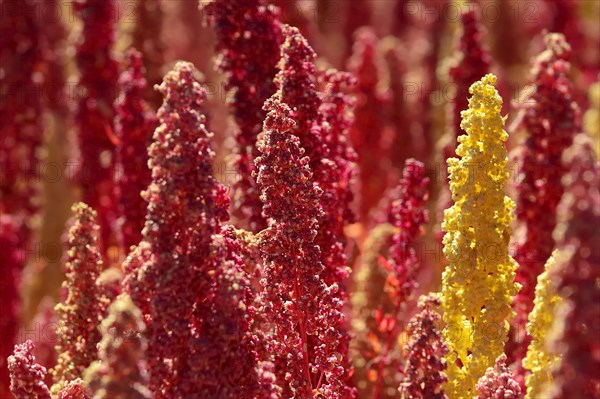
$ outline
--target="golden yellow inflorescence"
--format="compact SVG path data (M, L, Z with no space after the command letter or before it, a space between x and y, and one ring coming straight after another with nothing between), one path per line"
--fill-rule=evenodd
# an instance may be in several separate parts
M538 278L535 295L534 308L529 317L529 322L527 326L527 331L532 337L532 341L528 349L527 355L523 362L524 367L532 372L526 379L527 390L526 399L533 399L540 398L544 389L545 384L550 382L552 370L558 363L560 356L549 351L546 346L546 339L552 327L555 316L555 311L561 299L552 283L551 277L554 272L557 262L557 252L556 250L546 263L545 270Z
M471 398L475 396L475 386L478 380L503 352L508 332L507 318L512 314L511 306L512 296L518 292L518 286L514 281L517 264L509 254L510 224L515 203L504 193L504 187L508 179L506 143L508 136L504 128L505 119L501 115L502 100L495 88L496 76L488 74L469 88L470 95L468 110L462 112L462 129L468 134L458 137L459 145L456 152L460 158L448 159L451 192L454 205L445 211L442 228L446 233L443 240L445 255L449 263L443 274L443 317L446 324L444 335L449 347L446 393L449 398Z

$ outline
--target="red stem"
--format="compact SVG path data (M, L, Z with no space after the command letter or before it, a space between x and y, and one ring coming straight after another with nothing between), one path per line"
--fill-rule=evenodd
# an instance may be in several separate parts
M302 343L302 351L305 371L306 375L308 392L310 394L310 398L313 398L312 391L312 382L310 372L309 362L308 355L308 341L306 332L305 321L305 315L302 315L298 310L297 313L299 327ZM299 285L297 279L295 279L294 284L294 289L297 301L299 301Z
M393 343L397 328L399 315L401 308L402 302L398 301L394 310L394 316L395 323L393 329L389 332L383 354L379 358L377 379L373 396L373 399L379 399L381 392L383 380L383 372L384 364L383 360L387 358Z
M318 390L320 388L323 381L324 373L325 372L321 371L319 379L317 385L316 389Z

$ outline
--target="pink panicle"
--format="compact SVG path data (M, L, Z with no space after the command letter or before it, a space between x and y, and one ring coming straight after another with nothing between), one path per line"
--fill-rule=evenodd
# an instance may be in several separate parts
M393 235L389 251L390 255L390 264L394 272L394 302L402 304L411 299L417 284L416 280L419 264L415 247L418 238L423 232L425 226L428 222L428 213L426 209L426 204L428 197L428 188L429 180L426 176L425 166L420 162L410 158L405 163L402 180L393 192L393 198L389 206L388 215L388 222L398 229L397 233Z
M34 344L29 340L22 344L16 345L14 349L14 354L8 358L8 365L11 380L10 391L15 399L51 399L50 391L44 381L46 374L46 368L35 363L34 357L32 353Z
M217 65L227 76L227 89L233 92L231 106L238 129L236 136L238 156L237 169L240 179L236 185L236 207L240 221L247 223L249 229L257 232L266 227L266 222L261 214L262 204L259 198L260 193L252 174L254 168L254 159L259 155L256 145L257 136L261 131L265 113L262 109L264 103L275 91L273 80L277 71L276 66L280 56L279 48L283 40L277 8L269 7L263 0L245 0L234 2L227 0L213 0L204 7L209 23L215 28L217 39L217 50L220 54Z
M111 243L111 234L115 214L113 172L115 141L113 119L115 115L114 104L117 94L118 66L111 53L115 40L114 26L117 15L115 0L78 0L73 4L83 23L82 39L77 46L76 61L81 75L79 83L81 90L76 118L80 152L78 163L78 180L83 192L83 201L97 210L101 231L103 254Z
M492 63L491 57L484 47L482 34L483 28L478 18L479 8L471 9L465 12L461 16L462 33L458 42L457 49L458 58L454 61L454 65L449 69L450 82L455 89L453 96L447 107L450 126L443 138L444 144L442 151L443 162L442 175L444 179L440 188L437 211L442 219L444 210L449 208L453 205L446 172L447 167L446 160L456 156L457 138L465 133L461 128L462 112L468 109L469 87L488 73Z
M592 5L575 1L565 0L544 0L543 4L547 9L551 18L550 26L545 27L548 31L553 32L562 33L573 50L572 58L572 62L578 72L575 76L577 91L575 94L577 102L580 104L588 105L586 95L589 85L593 82L598 80L600 53L598 46L600 43L600 38L597 34L593 35L586 34L587 30L596 23L595 19L590 17L593 12L588 14L586 7L594 8Z
M191 287L195 279L195 259L206 256L215 218L226 219L227 203L215 204L215 184L211 174L209 139L213 136L205 127L205 118L199 109L206 98L206 92L194 75L197 71L190 63L179 62L165 77L162 84L157 87L164 96L163 104L158 113L160 125L154 132L154 141L149 150L152 181L144 195L148 205L145 227L143 231L144 241L149 244L148 255L137 272L139 281L134 283L134 289L145 293L150 306L149 339L149 368L151 376L150 385L158 398L183 397L186 382L182 380L189 358L188 347L191 337L189 325L196 292ZM200 223L205 224L208 229L197 229ZM208 206L202 202L211 200Z
M161 0L145 0L137 2L136 9L136 26L132 33L132 47L139 50L143 59L143 63L146 74L146 78L149 83L143 87L143 97L149 104L152 110L158 109L162 102L162 97L160 93L154 90L154 85L158 84L162 81L163 71L165 60L166 44L162 41L164 12Z
M581 130L581 119L580 110L573 98L573 89L568 77L570 48L561 34L550 34L545 37L547 49L538 56L533 67L535 90L532 94L523 100L519 117L513 130L523 129L528 135L524 143L516 149L516 157L520 166L520 173L517 185L518 190L516 216L524 232L523 237L518 244L515 258L519 264L515 280L523 286L512 304L516 313L510 340L506 347L510 361L517 361L516 378L523 384L524 370L521 366L521 361L524 357L530 340L525 331L528 315L533 308L533 302L537 277L544 269L545 262L550 256L555 245L552 233L556 225L556 208L564 192L563 186L558 183L567 170L561 161L562 154L571 144L574 136Z
M457 62L449 71L449 75L456 90L453 94L453 101L450 102L450 112L452 135L452 142L445 150L444 159L455 156L456 143L456 139L465 132L460 127L462 118L460 113L468 108L469 87L488 73L491 65L491 58L483 44L482 27L478 19L478 13L472 9L461 15L462 34L459 41L457 50L460 57Z
M131 250L122 264L123 276L122 286L125 293L129 294L135 304L141 311L145 322L149 322L152 312L150 302L151 298L150 285L146 285L140 284L142 277L139 273L142 265L150 259L150 251L152 247L146 240L142 239L139 245Z
M376 206L383 194L388 182L386 170L390 167L389 153L390 149L389 138L386 138L386 106L389 101L389 94L381 89L380 81L382 73L376 47L378 39L372 29L367 27L356 30L352 56L348 61L348 68L357 78L356 92L357 96L357 104L355 112L355 121L350 131L350 139L358 155L359 206L358 219L363 223L367 222L371 209Z
M337 284L327 286L320 276L324 269L321 259L321 252L315 241L322 213L319 203L323 191L312 181L313 176L306 156L298 138L290 133L295 125L290 107L274 98L265 104L268 115L264 125L265 130L259 142L259 149L262 154L255 162L258 169L257 181L262 190L263 212L269 221L269 228L261 234L259 246L264 263L264 288L263 313L271 315L271 322L276 326L273 332L271 346L281 367L278 377L285 395L291 395L295 398L312 398L319 394L327 398L353 398L356 392L345 384L348 371L344 367L344 354L338 352L338 342L344 333L340 328L344 319L341 309L342 302L336 298ZM309 334L317 341L314 347L308 348Z
M206 98L206 92L194 75L196 71L190 63L179 62L158 88L165 97L158 114L161 124L155 131L154 142L150 148L150 164L152 168L152 182L144 195L149 204L143 243L139 247L142 265L128 265L128 272L137 275L137 281L130 282L129 289L149 314L145 317L148 322L150 387L156 398L187 397L194 395L232 399L244 397L273 399L269 366L258 361L256 337L252 336L252 319L249 306L253 301L233 230L221 230L222 223L228 219L229 200L225 188L214 179L212 165L214 154L209 145L213 135L205 126L205 116L199 111Z
M119 80L120 94L115 104L117 115L115 121L115 129L117 138L115 176L118 207L120 222L121 241L125 251L129 251L130 247L139 243L141 239L141 232L144 224L146 209L146 204L140 193L147 188L151 179L151 173L147 165L148 161L148 148L153 132L157 125L157 118L143 99L146 83L142 61L142 55L137 50L133 49L127 53L128 69L123 72Z
M266 399L276 399L275 380L271 363L259 358L257 351L259 345L258 338L253 332L254 296L249 279L244 270L244 262L241 256L242 249L233 227L225 226L219 235L213 236L213 256L203 264L206 283L195 306L193 319L194 337L190 372L197 385L193 391L201 397L231 399L245 398Z
M523 397L521 388L519 384L514 378L506 364L507 358L503 353L496 361L495 366L488 368L484 376L480 378L476 386L476 388L478 395L476 399L522 399Z
M382 40L381 50L389 77L390 102L389 107L389 120L395 131L391 145L391 161L394 168L401 168L404 164L405 160L412 157L418 158L427 153L425 146L426 139L419 123L412 123L418 120L419 110L411 102L411 98L415 93L415 85L408 81L409 77L408 61L406 58L407 48L405 43L399 39L388 37Z
M21 273L23 266L23 254L19 247L19 239L16 227L9 215L0 215L0 253L2 257L0 264L0 292L2 292L2 299L0 302L0 328L2 340L0 338L0 397L9 396L9 377L6 360L13 350L19 325L20 294L18 290Z
M310 160L311 167L319 164L322 157L324 144L321 139L321 134L315 127L319 117L319 108L322 103L317 87L317 76L314 62L316 54L297 28L285 25L283 29L285 40L281 47L281 59L278 65L279 71L275 78L277 92L275 96L279 101L288 105L291 110L290 118L296 121L290 132L300 139L301 144Z
M345 285L349 272L346 264L344 227L354 218L349 208L352 197L350 190L351 166L355 155L348 141L348 130L352 123L352 118L348 115L353 103L352 99L341 92L343 86L353 85L354 79L348 74L331 70L318 75L314 63L316 55L306 40L295 27L284 26L283 31L285 39L281 52L282 57L278 66L280 70L275 79L278 90L273 98L291 109L290 118L295 122L289 133L298 138L312 174L312 180L322 191L320 204L323 212L318 220L318 230L314 241L320 248L321 262L324 267L322 278L328 286L335 284L338 288L334 296L339 299L345 301ZM348 362L347 356L349 341L349 337L340 324L336 351L341 355L343 365ZM324 92L320 93L318 89L318 82L325 85Z
M85 384L93 394L94 399L151 399L152 395L147 387L148 377L145 367L145 362L144 358L147 345L145 325L142 320L141 312L135 306L128 295L124 294L117 297L109 307L106 318L101 322L102 339L98 345L98 360L92 363L84 373Z
M390 313L386 313L378 318L379 330L383 335L379 359L373 366L377 376L373 390L373 399L388 398L385 387L389 384L385 378L386 374L394 375L395 370L398 366L398 359L389 355L396 345L402 324L401 316L418 285L417 278L419 263L415 247L418 239L428 221L428 214L425 206L428 198L428 188L429 180L425 175L425 168L423 164L413 159L409 159L405 163L402 179L396 188L391 192L388 213L388 222L398 230L392 237L389 252L389 273L386 282L386 288L392 302L392 308Z
M403 157L394 159L394 166L400 168L404 160L410 157L428 160L433 154L440 116L438 115L439 93L440 82L438 78L438 70L447 46L445 37L450 19L455 20L455 12L463 7L448 0L437 0L433 2L415 2L411 0L397 0L395 10L391 12L393 20L392 33L399 38L402 61L406 66L408 73L405 77L403 90L395 90L391 93L395 96L402 95L407 104L402 111L406 123L398 124L403 119L395 117L394 153L404 152ZM401 146L409 146L409 148L401 152ZM451 17L446 11L453 10ZM391 83L398 77L391 77ZM392 70L388 73L393 74L397 72Z
M325 267L325 279L327 284L343 284L348 275L344 250L344 228L353 218L350 206L353 197L350 188L350 183L353 173L352 168L356 155L349 142L348 132L353 120L351 113L354 103L352 98L342 92L343 88L354 85L355 81L352 75L331 70L318 74L314 62L316 55L308 43L296 28L285 26L284 33L286 38L282 48L282 57L278 66L280 70L275 79L277 91L274 97L278 101L287 105L291 110L290 118L296 122L289 132L299 139L313 175L312 179L323 191L321 203L324 212L319 220L319 229L315 241L321 248L322 261ZM321 82L325 87L324 92L320 93L317 86Z
M63 285L65 296L63 302L56 305L55 309L60 327L57 330L57 343L56 348L58 355L57 365L52 371L54 379L53 393L63 387L67 382L81 377L83 372L97 356L96 346L102 337L97 327L104 316L104 307L101 298L101 291L96 282L103 268L101 255L98 244L99 227L96 221L96 212L84 203L78 203L73 206L74 222L68 233L68 256L66 266L66 279Z
M318 128L322 143L320 158L320 163L314 163L314 179L323 191L321 204L324 212L320 222L319 230L316 240L321 249L323 262L326 268L324 278L329 285L337 282L340 286L340 296L345 299L344 286L349 272L347 265L345 227L354 221L354 215L351 209L353 198L351 184L354 174L356 154L350 143L349 130L354 120L352 113L355 103L354 98L344 93L345 89L353 87L357 82L351 74L331 69L319 75L320 82L325 86L319 111L320 117Z
M600 313L600 289L597 283L600 279L600 218L600 163L595 156L590 140L583 133L575 137L575 143L565 154L566 161L570 166L570 171L563 181L566 185L566 191L559 206L560 223L555 230L558 248L565 256L558 273L558 292L566 301L558 316L559 331L557 340L551 343L552 349L561 354L560 367L553 372L554 389L549 397L553 399L584 398L593 398L600 397L600 342L598 342Z
M45 96L41 96L47 100L46 105L49 109L65 118L69 111L68 107L73 105L70 100L65 94L66 76L65 70L66 59L64 50L67 40L67 26L61 18L56 18L48 16L42 19L45 39L47 40L47 45L44 52L44 57L47 64L48 68L45 72L44 83ZM44 13L48 10L57 10L60 5L60 0L43 0L42 11Z
M89 390L85 386L81 379L75 379L75 380L68 382L58 395L56 399L94 399Z
M42 24L38 15L41 0L25 0L21 1L1 1L0 35L0 215L13 214L20 241L19 246L25 249L30 245L33 217L37 212L40 204L39 165L38 153L42 143L44 128L42 116L44 109L44 60L45 38Z
M279 383L284 389L285 395L310 398L312 394L312 384L307 345L307 324L318 309L315 292L309 294L307 290L322 291L323 281L313 281L323 270L318 249L314 244L318 226L317 222L322 213L318 205L321 190L311 182L312 174L308 166L309 159L305 157L298 138L288 133L296 123L290 118L291 110L286 105L270 99L264 106L269 112L264 124L265 130L257 143L262 155L255 162L258 170L257 181L262 190L263 212L270 222L270 227L261 234L259 246L264 265L262 284L264 288L263 313L277 316L272 346L276 356L283 360L285 371L280 370ZM290 359L302 359L297 362ZM290 362L284 360L289 356Z
M143 236L141 267L130 270L137 276L130 286L134 300L140 301L139 308L148 310L149 352L150 387L158 398L185 397L196 390L196 384L209 383L194 374L194 348L189 346L195 341L190 327L196 303L201 300L208 283L206 275L213 261L212 235L219 232L220 223L228 219L229 200L225 188L214 179L212 165L214 155L209 143L214 134L207 130L201 108L207 93L195 76L197 72L191 63L179 62L166 76L158 88L165 98L158 114L160 125L154 132L154 141L149 150L152 181L144 195L149 206Z
M420 298L418 307L420 312L412 318L408 326L409 339L406 350L406 362L403 369L404 375L404 380L399 389L402 398L419 399L447 399L442 386L447 380L445 373L446 368L445 357L448 352L448 348L444 341L440 328L441 318L437 311L442 301L434 293Z

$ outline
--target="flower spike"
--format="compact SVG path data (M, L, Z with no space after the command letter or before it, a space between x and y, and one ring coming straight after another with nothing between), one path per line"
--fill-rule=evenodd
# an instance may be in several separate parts
M103 255L110 244L115 213L113 173L115 144L113 119L115 115L114 104L117 95L118 65L111 53L115 42L115 24L117 12L117 6L115 0L98 1L94 0L76 0L74 4L76 12L81 19L83 28L80 41L77 46L76 60L80 73L79 86L86 90L81 90L75 122L78 130L78 139L81 152L78 164L78 181L83 191L83 201L98 211L98 221L101 228L101 242Z
M419 299L419 313L409 322L408 329L410 336L407 347L406 363L404 367L405 380L400 387L402 398L411 399L448 399L443 389L443 384L448 381L444 372L447 367L444 358L449 350L438 327L441 319L436 310L441 304L441 300L438 295L430 294Z
M355 391L347 385L344 358L337 347L345 331L340 328L345 319L341 311L342 302L336 298L337 284L327 285L320 276L324 269L321 259L321 252L315 241L322 212L319 202L323 191L312 182L313 175L299 139L289 132L297 125L291 117L292 111L287 105L274 98L266 101L265 108L268 112L259 146L262 155L255 160L258 171L257 180L262 192L263 212L269 221L269 227L261 233L259 248L264 262L263 297L263 312L270 315L275 326L271 345L283 373L278 376L285 394L294 398L314 398L320 395L326 398L354 398Z
M119 81L120 93L115 104L117 115L115 121L116 134L119 141L116 148L116 163L115 170L116 190L120 219L121 242L124 250L129 251L130 247L139 244L144 223L146 210L146 204L140 193L148 187L151 177L151 173L148 167L148 148L152 134L157 124L157 119L144 100L144 91L146 84L142 62L142 54L132 48L127 54L128 65L127 70L122 73Z
M235 120L239 129L236 134L238 157L236 165L240 176L235 188L239 197L237 206L239 219L246 222L251 231L257 232L266 227L266 222L261 214L262 204L259 198L260 192L252 174L255 168L254 160L259 154L256 144L266 113L262 108L264 103L276 90L273 80L277 71L276 67L280 57L280 46L283 41L278 9L268 5L264 0L243 0L234 2L227 0L212 0L208 2L201 2L209 22L216 32L216 49L220 54L217 66L226 75L227 89L232 92L231 103Z
M517 244L515 258L519 264L517 271L516 280L522 287L512 303L517 315L512 322L512 329L507 349L510 360L517 363L516 376L524 388L524 373L521 362L532 338L526 333L527 318L534 306L535 284L555 246L552 233L557 223L556 210L565 188L558 183L568 169L561 160L562 154L571 144L574 136L581 131L581 112L574 98L574 88L568 77L570 67L569 60L571 53L570 47L561 34L546 34L545 39L547 48L536 58L532 71L536 90L523 100L516 128L525 130L528 135L524 143L515 150L521 173L517 185L517 200L516 217L523 231L522 238Z
M86 370L84 374L85 384L93 393L95 399L149 399L153 397L147 387L147 375L145 371L144 358L147 344L145 335L146 329L140 312L127 294L120 294L109 307L106 318L102 321L100 329L103 333L102 339L98 345L98 360L92 363Z
M600 228L600 163L596 157L589 137L585 134L579 134L574 139L574 144L565 154L564 159L571 169L563 181L567 190L558 207L557 213L560 217L554 234L561 257L561 264L558 268L557 289L563 301L557 309L550 346L550 350L561 357L559 364L553 370L552 377L553 383L547 392L545 389L541 396L553 399L600 397L600 358L598 354L598 341L600 313L600 287L598 283L600 279Z
M80 378L83 372L97 356L96 346L102 337L98 327L104 315L103 303L101 299L101 291L96 283L103 268L102 257L99 249L98 240L99 227L96 221L97 213L85 203L77 203L72 208L74 215L74 224L69 230L68 253L68 259L65 267L66 271L66 279L62 286L66 289L66 297L64 301L56 305L55 309L58 319L57 339L58 343L56 347L58 355L57 364L52 371L54 379L54 384L51 389L54 395L60 392L68 382Z
M478 382L476 388L478 395L475 399L522 399L521 388L519 384L515 381L511 372L506 365L507 358L505 354L502 354L497 360L495 366L488 368L485 374Z
M44 367L34 363L33 348L33 342L29 340L22 344L15 346L14 354L8 358L8 365L11 381L10 390L16 399L51 399L50 391L44 382L46 371Z
M448 357L448 382L445 389L450 398L469 398L474 396L476 383L503 352L508 332L506 321L512 311L510 304L518 287L514 282L514 276L517 265L508 252L511 219L514 203L503 191L508 178L506 149L503 143L509 138L503 128L505 119L500 115L502 100L495 88L496 76L488 74L470 87L469 109L462 113L463 119L461 126L467 133L459 138L457 154L460 158L452 158L448 160L453 206L445 211L442 228L446 232L443 241L445 255L449 263L443 274L443 308L446 325L444 332L450 351Z
M541 397L546 384L551 381L551 374L560 358L557 354L552 352L547 346L547 339L551 334L551 328L555 317L555 313L561 299L557 292L556 286L552 279L556 275L559 264L556 259L559 255L556 250L546 263L544 272L538 278L534 307L529 316L529 321L527 325L527 331L532 338L526 356L523 360L523 367L531 372L526 378L526 399L535 399Z

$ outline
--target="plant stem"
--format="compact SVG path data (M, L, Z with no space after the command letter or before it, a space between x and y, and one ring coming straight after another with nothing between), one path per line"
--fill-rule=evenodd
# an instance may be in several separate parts
M380 355L378 364L377 379L373 396L373 399L379 399L381 392L383 381L383 377L384 359L387 359L393 343L396 334L398 323L399 314L401 309L402 303L401 301L398 301L395 308L393 313L395 322L394 326L388 335L384 349L384 352Z

